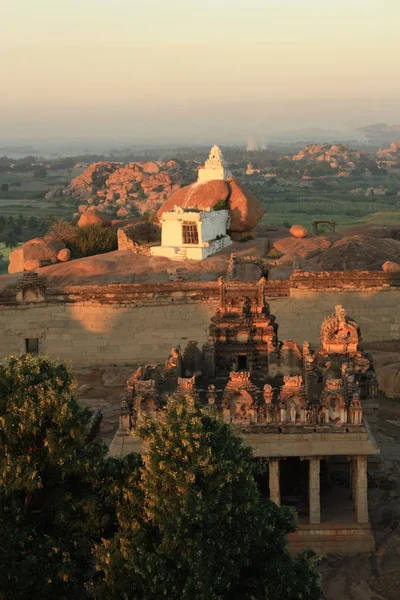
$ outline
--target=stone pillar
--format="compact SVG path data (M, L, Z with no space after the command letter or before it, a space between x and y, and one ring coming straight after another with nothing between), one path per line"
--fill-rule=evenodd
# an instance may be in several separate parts
M317 524L321 522L320 495L320 457L310 457L309 460L309 520L310 524Z
M354 458L353 459L353 492L357 523L361 524L365 524L369 523L368 510L367 487L367 456L359 456Z
M274 502L277 506L281 506L280 489L280 484L279 477L280 479L279 468L279 458L270 458L269 461L269 482L270 500Z

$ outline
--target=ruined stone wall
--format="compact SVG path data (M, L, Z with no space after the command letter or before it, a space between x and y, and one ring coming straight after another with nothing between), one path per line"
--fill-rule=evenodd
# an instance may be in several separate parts
M197 282L156 285L120 285L73 287L62 290L46 290L44 303L16 304L14 289L0 294L0 358L25 351L25 338L39 338L40 352L54 358L72 361L75 366L125 364L164 361L173 345L185 346L187 341L196 340L201 344L206 341L210 321L219 303L219 282L201 283ZM290 281L265 283L265 294L271 310L279 323L279 339L293 339L301 344L305 339L318 347L320 326L324 318L333 312L335 305L342 304L350 316L359 322L364 342L400 340L400 287L381 273L369 274L362 279L350 273L341 279L331 273L324 278L319 274L302 274L296 271ZM243 283L245 293L247 287L255 285Z

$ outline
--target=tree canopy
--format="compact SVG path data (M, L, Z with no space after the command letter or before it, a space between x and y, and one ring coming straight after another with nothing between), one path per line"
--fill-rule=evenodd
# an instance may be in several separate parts
M106 476L103 459L106 449L97 443L86 443L86 428L91 414L78 406L72 395L72 374L67 367L44 358L26 355L19 358L10 358L4 366L0 366L0 596L3 600L26 599L82 599L86 597L87 583L92 566L91 552L94 542L100 538L101 531L106 525L101 485Z
M163 420L157 422L147 419L137 430L143 438L146 450L142 464L138 463L123 483L117 501L118 528L116 533L97 547L98 568L104 576L100 594L101 598L150 600L167 596L173 600L223 600L227 599L280 600L317 600L320 594L319 581L311 552L293 558L286 549L286 534L294 529L295 516L290 509L278 507L261 496L255 480L257 469L250 450L208 409L198 407L190 396L176 396L169 400Z

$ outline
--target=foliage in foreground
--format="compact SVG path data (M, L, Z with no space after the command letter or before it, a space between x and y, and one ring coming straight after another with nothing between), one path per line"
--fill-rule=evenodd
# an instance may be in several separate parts
M92 546L108 528L108 517L103 486L112 476L105 468L104 456L105 448L97 443L86 443L86 427L91 413L80 408L72 396L72 374L65 366L43 358L26 355L20 358L11 358L0 368L0 599L5 600L24 599L35 600L60 599L82 599L86 597L86 582L90 580L92 569Z
M179 600L217 600L232 599L251 600L317 600L320 594L319 579L311 552L295 558L287 552L285 535L294 529L294 515L289 509L281 508L262 498L255 482L256 469L250 449L208 410L196 407L192 397L177 397L170 399L163 422L145 421L139 430L147 450L142 465L131 471L120 489L116 509L119 530L97 547L98 568L104 577L98 593L100 598L153 600L164 597Z

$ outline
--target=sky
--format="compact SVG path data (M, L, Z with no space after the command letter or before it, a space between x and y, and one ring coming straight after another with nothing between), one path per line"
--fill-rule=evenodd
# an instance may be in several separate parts
M400 24L400 0L20 0L0 0L0 142L52 139L96 138L135 143L215 141L222 142L246 140L255 137L267 140L274 132L316 127L343 131L376 122L400 123L400 53L398 47Z

